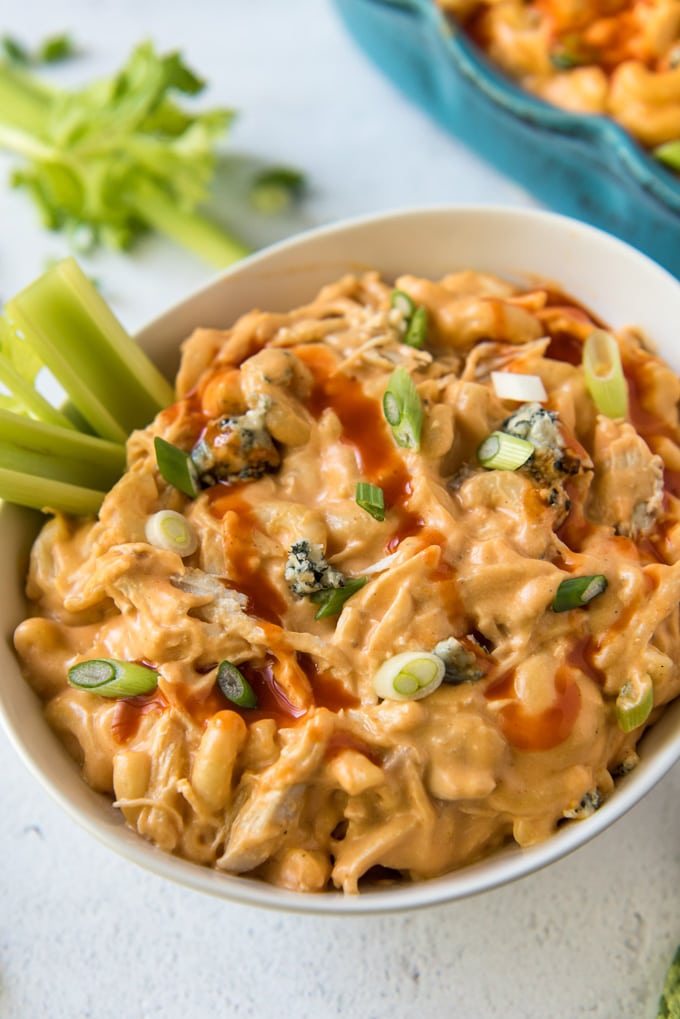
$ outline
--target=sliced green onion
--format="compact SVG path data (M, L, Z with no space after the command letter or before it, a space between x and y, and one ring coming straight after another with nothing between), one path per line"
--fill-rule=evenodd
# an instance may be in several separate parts
M445 672L445 665L441 658L433 653L419 651L417 652L403 652L389 659L379 667L373 678L373 686L377 695L384 699L404 701L420 699L430 694L439 687L443 680Z
M251 184L249 198L252 205L260 213L264 215L277 215L289 208L304 192L306 182L304 174L295 169L282 166L268 168L256 174Z
M646 674L624 684L617 697L615 706L617 722L620 728L624 733L628 733L637 728L645 722L652 711L654 699L653 683L650 676Z
M145 534L148 542L155 547L165 550L177 552L182 557L191 555L196 549L198 543L196 533L185 517L181 513L170 510L161 510L147 518L145 525Z
M384 493L380 487L367 482L361 481L357 483L356 492L356 503L378 521L383 521L385 517Z
M405 344L418 349L422 349L426 336L428 320L427 309L423 306L417 306L409 294L402 290L394 289L391 293L390 301L391 307L400 312L404 319L406 327L403 340Z
M577 33L569 33L558 40L549 55L552 65L558 70L567 70L593 62L593 53L589 48L584 39Z
M569 578L560 584L555 595L552 607L553 612L560 612L585 606L596 597L603 593L609 584L604 575L589 575L587 576Z
M61 33L47 38L43 41L38 49L35 60L39 63L56 63L72 58L77 52L77 48L74 41L71 36L65 33Z
M404 343L414 348L419 349L423 348L427 332L428 318L427 310L424 306L420 306L414 312L408 325L404 338Z
M525 439L500 431L493 431L479 446L477 450L477 457L480 464L487 469L516 470L528 461L535 449L532 443Z
M391 376L383 399L383 412L392 429L395 440L399 446L419 450L423 416L423 408L416 386L408 372L402 367L397 367Z
M409 321L416 309L415 303L408 293L402 290L394 289L391 293L390 299L391 307L399 311Z
M194 498L199 494L198 474L195 466L189 455L157 435L154 439L154 445L158 469L164 480L188 496Z
M256 708L258 703L256 695L251 686L238 668L228 660L224 660L219 664L217 675L217 681L219 688L226 698L238 706L248 708Z
M108 698L129 697L151 692L157 687L159 677L157 672L151 668L133 663L111 659L94 659L81 662L71 667L68 672L68 683L77 689L86 690Z
M671 141L661 144L653 149L653 154L658 160L667 165L674 170L680 172L680 139L675 139Z
M15 37L4 33L0 38L0 48L4 56L10 61L17 64L28 65L31 63L31 55L27 48Z
M342 587L322 590L314 592L310 595L310 601L320 606L314 617L318 620L341 613L343 605L349 598L366 584L368 578L348 578Z
M599 412L610 418L621 418L626 416L628 403L628 387L624 376L618 344L612 335L604 330L597 329L591 332L584 343L583 352L583 365L587 389Z

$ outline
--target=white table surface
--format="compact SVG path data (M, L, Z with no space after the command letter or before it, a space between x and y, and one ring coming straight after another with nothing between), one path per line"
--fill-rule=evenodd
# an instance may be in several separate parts
M676 767L636 809L593 843L533 877L467 901L411 914L348 919L281 915L230 904L169 884L114 855L74 824L49 798L0 733L0 1018L5 1019L212 1019L216 1017L398 1019L406 1016L505 1019L653 1019L665 968L680 937L680 767ZM112 71L141 39L152 38L161 49L179 49L210 83L204 102L235 107L240 113L225 150L231 158L296 164L308 173L312 190L303 210L282 225L236 220L248 240L256 245L305 227L372 211L442 202L532 206L532 197L484 164L429 122L385 81L348 40L328 0L199 0L190 5L163 0L11 0L1 6L0 29L35 45L44 35L68 28L86 52L56 77L67 83ZM163 240L149 240L133 256L99 255L83 261L127 327L133 331L210 277L211 270ZM11 162L0 158L0 298L7 298L42 271L48 259L68 254L64 241L42 231L26 198L5 186Z

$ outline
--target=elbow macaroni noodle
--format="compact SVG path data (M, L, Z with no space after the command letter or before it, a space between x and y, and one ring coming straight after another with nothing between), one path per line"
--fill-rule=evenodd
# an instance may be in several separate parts
M14 634L24 674L46 703L47 718L79 763L87 783L112 797L128 825L162 849L213 868L308 892L337 888L352 894L368 881L422 880L465 865L513 840L524 847L585 816L612 793L616 776L635 764L640 736L680 691L680 421L680 382L631 328L617 336L631 396L627 420L602 418L585 388L581 345L596 324L585 310L540 285L527 291L482 272L456 272L437 282L404 275L395 284L429 313L424 349L404 344L404 313L390 307L391 286L375 273L341 278L305 306L286 313L251 312L225 331L198 328L184 345L176 403L128 441L128 470L103 502L98 521L51 517L34 543L27 588L32 612ZM500 370L541 376L556 436L519 470L485 470L475 459L479 443L516 413L521 402L498 398L490 376ZM464 666L423 700L380 700L371 680L383 661L403 651L430 651L454 645ZM160 476L153 452L156 435L187 451L206 440L218 423L220 470L238 461L239 476L208 478L197 498L183 496ZM68 668L78 661L102 656L150 664L161 678L150 694L113 700L68 685ZM300 576L294 591L286 576L290 548L300 540L319 550L316 570L367 581L330 616L320 618ZM399 447L382 413L382 395L397 365L413 377L424 412L420 449ZM198 549L183 559L146 541L145 519L162 508L183 512L198 537ZM655 707L643 725L625 734L617 724L615 702L622 688L637 677L650 677ZM584 608L553 612L555 591L566 577L605 574L608 589ZM257 708L244 708L226 699L215 678L224 659L239 667L258 697ZM375 519L354 500L359 479L384 489L385 519ZM254 464L266 448L266 470Z
M495 64L531 92L554 105L576 113L599 114L611 116L648 149L680 138L680 0L600 0L586 4L553 0L436 0L441 8L455 17Z

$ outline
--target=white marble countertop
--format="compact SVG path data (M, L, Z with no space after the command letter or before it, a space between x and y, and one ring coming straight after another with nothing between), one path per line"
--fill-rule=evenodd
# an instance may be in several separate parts
M411 914L347 919L280 915L226 903L166 883L114 855L81 830L50 800L0 733L0 768L3 776L0 821L0 1015L5 1019L119 1019L249 1017L396 1019L407 1016L506 1019L653 1019L666 966L680 937L680 767L676 767L640 805L597 840L539 874L468 901ZM200 0L189 7L160 0L24 0L3 5L0 30L34 44L47 34L69 29L86 53L60 74L63 80L82 80L115 69L136 42L151 37L162 50L179 48L211 84L204 102L233 106L240 112L226 147L230 157L294 163L308 172L312 190L303 210L283 226L239 222L247 239L257 245L283 233L361 213L440 202L533 205L531 197L481 162L427 120L378 75L347 38L328 0L221 0ZM206 280L211 270L163 240L149 240L131 258L107 253L85 260L125 325L132 331ZM25 197L5 186L11 163L0 158L0 298L10 296L43 270L48 259L68 253L61 238L43 233Z

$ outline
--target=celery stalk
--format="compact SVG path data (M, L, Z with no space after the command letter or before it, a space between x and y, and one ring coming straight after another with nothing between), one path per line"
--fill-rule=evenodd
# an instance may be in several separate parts
M0 354L0 381L12 394L26 412L41 421L66 429L75 429L74 423L42 397L14 368L7 358Z
M14 126L24 132L39 136L46 136L50 107L54 94L53 90L33 76L11 67L4 63L0 63L0 108L4 124Z
M125 447L94 436L84 434L73 429L66 429L20 416L0 409L0 443L11 444L24 450L58 459L63 458L78 461L89 471L96 470L109 478L107 487L114 483L124 470L126 461Z
M97 434L112 441L124 443L132 430L145 426L163 408L174 400L174 390L138 346L127 334L104 301L73 259L69 258L54 266L7 303L6 314L12 325L22 333L25 340L67 392L73 404Z
M76 485L42 477L34 477L26 473L0 468L0 497L10 502L14 502L27 507L44 511L57 510L75 515L94 515L98 510L104 497L105 493Z
M120 70L111 77L72 90L47 86L38 77L0 62L0 148L19 157L19 165L12 177L13 186L24 188L38 208L46 227L69 232L85 225L95 244L104 243L116 248L126 248L151 227L179 241L201 257L220 267L248 254L248 249L216 224L205 219L196 209L208 196L218 160L217 146L232 120L233 110L221 108L202 111L185 110L177 98L196 95L206 84L186 65L178 53L158 54L149 41L137 46Z
M0 468L15 473L23 473L36 479L48 479L95 490L99 488L106 490L114 484L119 475L113 475L97 465L90 464L68 458L55 456L26 449L12 443L0 442Z
M181 208L160 189L155 187L146 180L139 180L134 183L133 189L125 194L127 204L157 230L198 255L217 268L223 268L247 256L251 251L239 241L226 233L217 225L196 212Z

